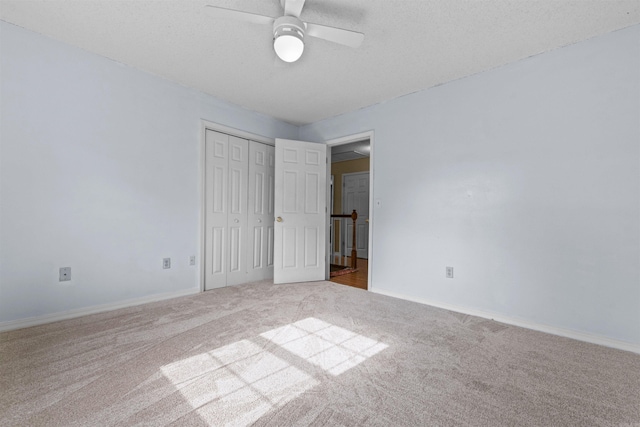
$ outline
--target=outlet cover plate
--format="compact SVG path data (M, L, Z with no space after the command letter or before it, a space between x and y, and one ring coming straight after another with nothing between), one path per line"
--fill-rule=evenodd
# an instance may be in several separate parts
M72 280L71 279L71 267L61 267L59 270L59 282L68 281Z
M446 267L446 278L453 278L454 276L454 274L453 267Z
M169 258L163 258L163 269L170 269L171 267L171 259Z

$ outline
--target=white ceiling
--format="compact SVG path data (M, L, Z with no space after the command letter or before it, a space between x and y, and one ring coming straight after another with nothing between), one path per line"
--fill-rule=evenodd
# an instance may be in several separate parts
M301 15L302 20L365 32L365 40L358 50L307 37L304 56L296 63L284 64L273 53L271 28L247 23L217 20L203 12L205 3L277 17L282 13L279 0L0 0L0 19L210 94L216 97L294 124L306 124L437 85L598 35L640 23L640 0L307 0Z
M333 146L331 150L331 163L346 161L370 157L370 142L367 138L367 140L360 141L344 144Z

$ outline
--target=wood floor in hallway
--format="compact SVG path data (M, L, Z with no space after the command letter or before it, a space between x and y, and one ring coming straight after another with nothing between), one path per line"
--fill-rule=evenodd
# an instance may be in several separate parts
M368 289L368 260L358 258L357 263L357 267L358 271L356 272L334 277L329 280L332 282L342 284L366 290Z

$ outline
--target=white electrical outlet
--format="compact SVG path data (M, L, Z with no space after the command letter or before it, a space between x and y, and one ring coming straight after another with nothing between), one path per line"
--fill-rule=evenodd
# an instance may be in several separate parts
M454 276L454 274L453 267L446 267L446 278L453 278Z
M170 269L171 267L171 259L169 258L164 258L163 261L163 269Z
M71 267L63 267L59 269L59 280L60 282L65 281L70 281L71 279Z
M196 265L196 256L191 256L189 261L189 265L193 266Z

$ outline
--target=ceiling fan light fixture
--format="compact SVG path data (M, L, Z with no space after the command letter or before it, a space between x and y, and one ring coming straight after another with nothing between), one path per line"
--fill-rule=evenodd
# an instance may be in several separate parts
M303 22L296 18L291 16L284 16L276 20L274 24L274 40L273 44L275 52L280 59L289 63L297 61L301 56L304 50L304 26Z

